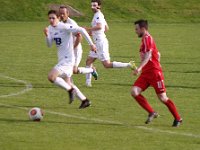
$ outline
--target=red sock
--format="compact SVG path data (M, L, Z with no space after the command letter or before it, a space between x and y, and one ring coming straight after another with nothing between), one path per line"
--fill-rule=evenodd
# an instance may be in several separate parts
M169 110L172 114L176 120L180 120L181 119L180 115L179 115L175 105L169 98L166 103L164 103L168 108Z
M134 97L137 102L138 102L140 106L144 108L148 113L153 113L154 111L148 102L145 98L145 96L144 98L141 94L139 95L135 97Z

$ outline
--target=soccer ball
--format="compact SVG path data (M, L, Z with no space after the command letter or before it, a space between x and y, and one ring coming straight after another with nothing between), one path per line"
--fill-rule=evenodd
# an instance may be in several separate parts
M30 119L30 120L35 121L41 121L43 118L44 113L43 112L40 108L36 107L30 109L28 114Z

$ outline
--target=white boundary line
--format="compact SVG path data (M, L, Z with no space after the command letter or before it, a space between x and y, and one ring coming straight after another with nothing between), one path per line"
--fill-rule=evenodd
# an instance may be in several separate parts
M0 74L0 77L15 81L15 82L22 83L24 84L26 88L18 92L5 95L0 95L0 98L4 98L14 96L20 95L25 93L31 90L32 90L32 85L31 84L26 82L27 81L20 80L7 76Z
M50 110L45 110L45 112L50 114L57 115L69 118L72 118L84 120L104 123L111 124L120 125L124 126L131 127L148 131L153 132L160 133L164 133L172 135L176 135L195 138L200 138L200 135L197 135L189 133L178 132L166 130L157 129L143 126L135 126L128 124L120 122L108 120L104 120L96 118L90 118L79 116L67 114L59 112L49 111ZM26 82L27 81L20 80L0 74L0 78L1 77L16 81L16 82L20 82L24 84L25 84L26 88L21 91L16 93L12 93L7 95L4 95L0 96L0 98L5 97L3 98L7 97L19 95L29 91L32 89L32 85L31 84ZM15 108L28 111L30 109L27 107L22 107L6 104L0 103L1 107L2 106L8 107Z

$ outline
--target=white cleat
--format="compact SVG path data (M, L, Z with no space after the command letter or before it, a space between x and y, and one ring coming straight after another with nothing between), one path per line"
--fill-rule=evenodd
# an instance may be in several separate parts
M137 67L134 61L130 61L129 64L130 64L130 68L133 70L137 69Z
M92 84L90 83L86 83L87 88L88 87L92 87Z

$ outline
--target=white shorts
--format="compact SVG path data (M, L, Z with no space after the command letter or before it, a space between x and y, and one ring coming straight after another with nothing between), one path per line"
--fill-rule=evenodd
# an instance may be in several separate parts
M81 61L82 57L83 49L82 51L82 46L80 43L74 50L75 61L74 66L77 66L78 67Z
M59 72L59 76L62 77L69 77L70 78L72 76L73 72L73 65L72 65L65 63L58 63L58 64L54 66L54 70L55 69Z
M94 51L90 51L89 56L89 57L96 58L97 58L101 61L110 60L109 47L108 41L106 38L102 41L96 42L97 52L95 53Z

